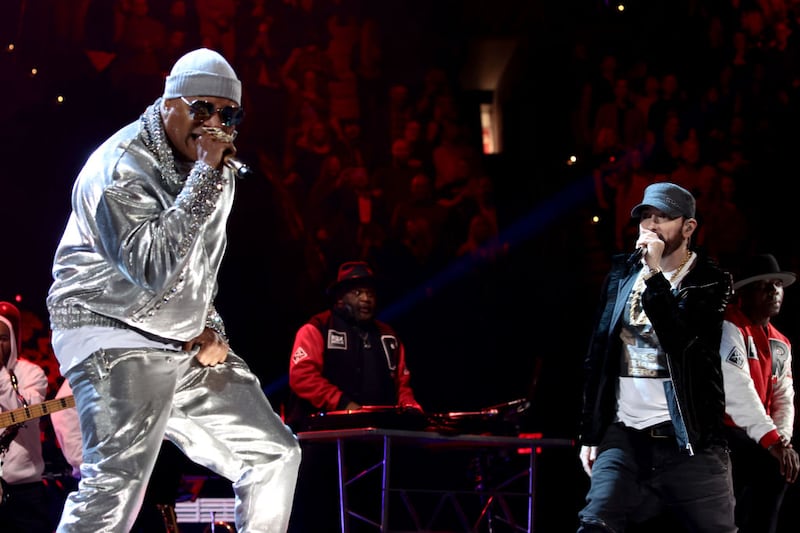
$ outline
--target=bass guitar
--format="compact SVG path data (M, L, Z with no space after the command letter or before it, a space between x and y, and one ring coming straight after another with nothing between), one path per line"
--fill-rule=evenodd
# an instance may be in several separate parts
M22 423L34 419L39 418L48 414L75 406L74 396L70 395L62 398L58 398L37 404L19 408L9 411L0 413L0 428L7 428L0 435L0 456L4 455L8 450L9 445L15 438Z
M62 398L58 398L33 405L19 408L9 411L0 413L0 428L6 427L44 416L49 414L55 412L75 406L74 396L70 395Z

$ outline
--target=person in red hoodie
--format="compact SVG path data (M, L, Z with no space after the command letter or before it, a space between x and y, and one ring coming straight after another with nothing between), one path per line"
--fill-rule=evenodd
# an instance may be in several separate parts
M781 270L775 257L769 253L753 256L742 271L742 277L734 283L735 296L726 311L720 348L725 389L727 438L731 451L732 469L736 501L736 523L741 533L775 533L787 484L795 482L800 471L800 460L791 443L795 416L791 341L771 323L771 319L780 313L785 289L796 281L796 274Z
M53 529L48 512L48 496L42 477L44 469L39 423L38 418L0 429L0 476L2 500L0 504L0 531L24 531L28 533L50 533ZM34 363L19 357L21 350L21 313L14 304L0 301L0 410L4 412L35 405L44 401L48 384L47 378L41 367Z

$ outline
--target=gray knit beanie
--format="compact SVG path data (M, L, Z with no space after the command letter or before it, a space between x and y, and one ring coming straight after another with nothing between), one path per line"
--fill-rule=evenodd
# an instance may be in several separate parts
M230 64L218 52L205 48L200 48L184 55L176 62L166 80L163 99L193 96L211 96L231 99L241 106L241 83Z

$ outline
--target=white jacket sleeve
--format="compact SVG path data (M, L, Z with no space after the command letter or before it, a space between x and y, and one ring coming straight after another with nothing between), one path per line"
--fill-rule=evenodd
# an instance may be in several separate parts
M794 401L795 393L793 383L791 347L787 346L788 352L788 356L784 364L777 369L778 374L777 381L774 386L771 402L771 416L781 436L787 440L791 440L793 433L793 428L795 416L795 410Z
M748 362L748 344L738 327L726 320L723 324L722 337L720 346L721 362L724 381L726 412L736 425L744 429L750 438L757 442L768 432L777 428L771 417L767 415L765 408L761 402L750 374L750 368Z

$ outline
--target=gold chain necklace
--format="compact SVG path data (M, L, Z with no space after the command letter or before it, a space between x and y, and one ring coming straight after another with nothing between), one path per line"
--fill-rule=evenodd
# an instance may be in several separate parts
M629 324L635 326L641 326L649 323L642 306L641 302L642 294L645 288L645 282L641 270L630 294L629 311ZM680 275L692 256L692 252L687 249L686 255L675 271L669 278L670 284L673 284Z

